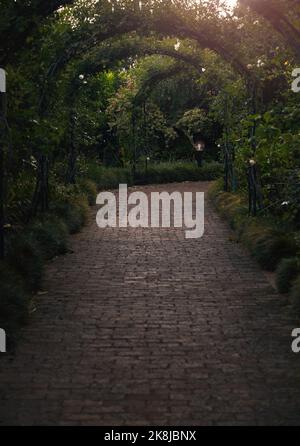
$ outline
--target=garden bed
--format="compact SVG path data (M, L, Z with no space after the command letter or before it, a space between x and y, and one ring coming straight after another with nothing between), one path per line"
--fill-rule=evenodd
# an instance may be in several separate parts
M247 197L241 193L230 193L222 191L222 181L217 181L211 187L209 191L209 196L220 215L229 222L230 226L235 232L237 240L245 246L263 269L268 272L274 272L276 276L276 286L279 293L290 295L290 301L295 309L300 309L300 263L299 232L293 232L285 230L284 222L275 219L266 213L262 213L255 217L249 216L248 209Z

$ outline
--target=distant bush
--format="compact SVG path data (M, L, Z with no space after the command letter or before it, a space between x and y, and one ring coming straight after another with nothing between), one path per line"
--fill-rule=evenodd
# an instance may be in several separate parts
M162 184L178 182L193 181L210 181L219 178L222 174L222 165L216 162L204 163L200 169L196 164L187 162L176 162L172 163L163 163L150 165L147 170L145 168L137 170L135 178L135 184Z
M134 178L133 178L131 169L127 168L108 168L94 164L89 164L86 173L87 177L97 184L98 190L113 189L119 188L119 184L137 185L156 184L162 184L189 181L210 181L219 178L222 174L222 165L216 162L204 163L202 168L198 168L196 164L191 162L176 162L166 163L150 164L147 168L138 166Z
M119 184L125 184L132 185L133 181L131 169L127 168L105 167L99 165L95 163L90 163L87 167L86 177L94 182L97 186L97 190L116 189L119 187Z
M287 259L283 259L278 266L276 273L276 284L279 292L285 294L283 293L288 293L291 289L297 277L300 273L300 260L296 257Z

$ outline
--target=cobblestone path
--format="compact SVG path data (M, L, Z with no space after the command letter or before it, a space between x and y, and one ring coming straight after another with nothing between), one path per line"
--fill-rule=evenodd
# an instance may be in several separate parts
M71 240L72 253L56 259L48 265L44 287L49 293L38 298L38 310L24 331L15 355L0 355L0 424L20 425L213 425L300 424L300 357L291 352L291 330L297 326L288 313L282 297L278 296L256 264L242 248L232 240L230 231L208 202L206 208L206 232L201 240L186 240L182 229L97 229L94 209L89 226ZM142 188L147 192L162 190L207 191L207 183L194 183L168 186L154 186Z

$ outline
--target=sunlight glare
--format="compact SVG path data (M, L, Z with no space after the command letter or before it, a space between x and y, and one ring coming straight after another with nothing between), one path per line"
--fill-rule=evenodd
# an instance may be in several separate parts
M237 2L237 0L225 0L226 3L231 7L232 7L236 6Z

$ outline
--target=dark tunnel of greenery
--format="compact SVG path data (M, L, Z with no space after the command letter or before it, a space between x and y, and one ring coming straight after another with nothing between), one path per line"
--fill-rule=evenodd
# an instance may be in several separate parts
M292 0L240 0L233 9L224 1L172 0L26 1L2 0L0 24L0 63L2 77L6 72L7 92L1 91L0 190L0 271L1 281L0 326L19 324L28 312L32 296L39 288L45 260L67 251L67 234L77 232L85 222L89 204L94 204L97 190L116 187L121 182L140 184L195 180L213 180L224 177L212 194L214 202L240 232L263 267L273 270L277 267L281 290L292 291L295 300L300 299L299 290L300 198L299 104L297 79L292 76L300 61L300 4ZM195 134L205 141L204 164L198 168L195 162Z

